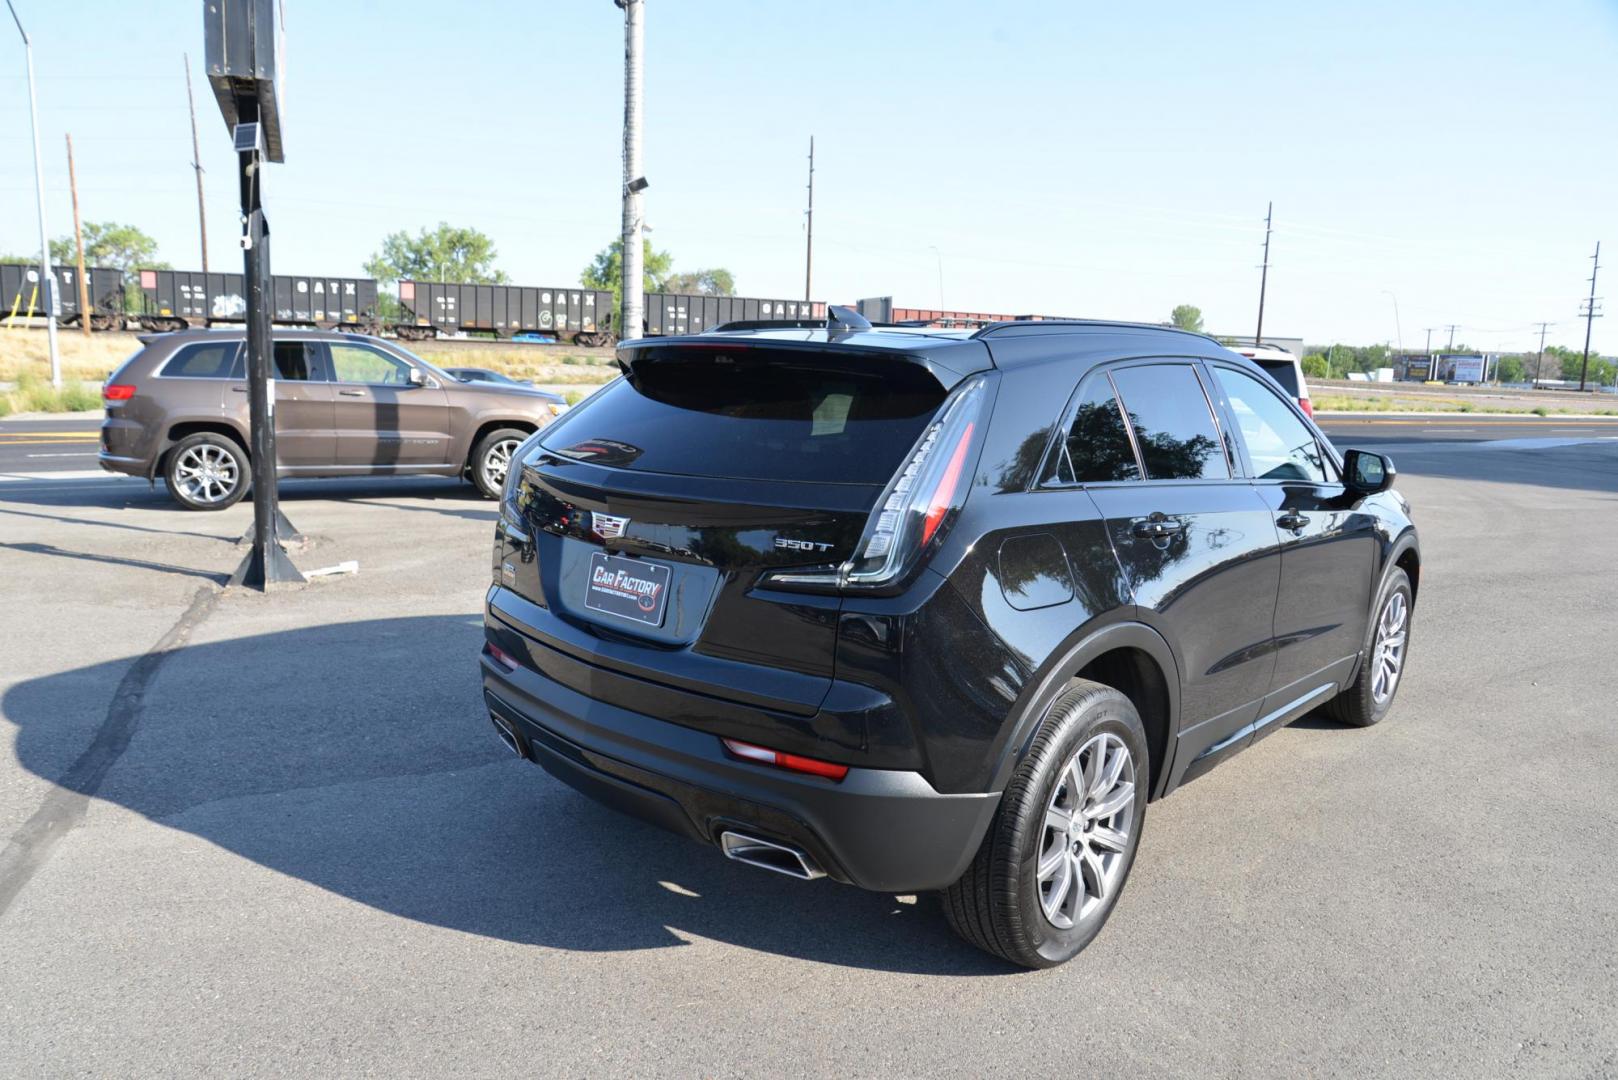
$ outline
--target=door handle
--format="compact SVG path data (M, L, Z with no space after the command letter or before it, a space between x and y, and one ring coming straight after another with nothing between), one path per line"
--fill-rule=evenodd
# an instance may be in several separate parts
M341 390L337 392L342 396L359 397L364 397L364 392L359 390Z
M1288 511L1276 520L1280 527L1293 531L1299 531L1309 524L1311 518L1296 511Z
M232 392L241 393L246 393L247 391L246 387L242 386L233 386L230 388Z
M1133 536L1144 539L1165 539L1185 531L1184 522L1154 514L1151 518L1134 521L1132 527Z

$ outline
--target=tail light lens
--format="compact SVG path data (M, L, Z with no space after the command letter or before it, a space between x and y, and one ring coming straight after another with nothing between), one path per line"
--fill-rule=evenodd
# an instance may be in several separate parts
M103 396L106 401L123 401L132 398L136 390L135 386L127 384L106 384L103 389Z
M733 739L723 738L722 742L727 751L736 757L796 772L819 776L835 781L840 781L845 778L849 770L847 766L778 751Z
M1313 412L1311 402L1308 397L1302 397L1298 399L1301 408L1306 416L1313 417Z
M960 385L947 401L937 419L925 431L881 495L852 556L840 567L806 571L779 571L766 576L769 584L808 589L875 589L892 585L902 580L941 533L951 514L962 505L970 485L964 475L975 435L982 426L981 412L986 395L985 382L980 376Z

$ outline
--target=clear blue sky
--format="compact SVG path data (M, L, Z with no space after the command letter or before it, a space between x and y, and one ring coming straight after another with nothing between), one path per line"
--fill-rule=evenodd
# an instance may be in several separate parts
M1595 240L1606 240L1611 317L1597 322L1596 347L1618 353L1618 4L1611 0L1213 4L977 4L932 0L802 3L647 0L647 219L680 268L727 266L748 295L801 295L805 148L817 136L815 296L839 302L882 293L920 307L942 301L949 307L1160 320L1180 301L1200 305L1213 332L1253 332L1265 201L1277 206L1266 329L1315 341L1396 340L1395 294L1405 347L1422 347L1425 327L1461 323L1458 339L1490 350L1532 346L1532 322L1552 320L1551 342L1583 344L1578 309ZM278 271L355 274L386 232L447 220L483 228L497 240L500 266L519 284L567 284L619 228L622 17L609 0L466 4L287 0L286 163L266 176ZM52 233L70 231L63 132L74 134L85 217L133 222L158 238L162 257L184 268L199 264L181 52L201 77L201 7L193 0L73 3L15 0L35 40ZM0 132L0 251L37 247L21 41L0 25L0 87L9 121ZM216 107L199 84L213 263L239 267L232 154Z

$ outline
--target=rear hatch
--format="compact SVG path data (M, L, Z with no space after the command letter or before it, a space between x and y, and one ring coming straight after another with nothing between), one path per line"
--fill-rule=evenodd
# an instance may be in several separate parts
M544 646L533 659L548 674L593 698L714 733L792 748L860 747L861 732L813 722L832 680L839 596L782 591L761 580L768 571L838 565L850 557L879 496L964 372L915 350L717 336L624 346L619 354L625 376L552 425L525 458L519 482L502 512L529 537L528 549L509 544L498 553L502 581L493 606ZM968 371L990 366L978 343L948 342L945 349L966 354Z

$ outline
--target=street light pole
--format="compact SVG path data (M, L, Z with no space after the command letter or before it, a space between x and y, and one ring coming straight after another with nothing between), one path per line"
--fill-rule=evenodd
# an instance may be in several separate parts
M40 266L44 293L44 308L47 321L48 346L52 387L60 389L62 385L57 335L58 290L50 257L45 205L34 66L31 40L22 25L11 0L6 1L23 42L25 49L36 184L36 197L41 250Z
M1400 318L1399 307L1396 294L1391 290L1381 290L1392 299L1395 314L1398 348L1401 354L1403 353L1402 336L1402 323Z
M930 249L935 255L937 266L938 287L939 299L939 307L941 312L945 309L944 294L944 286L941 253L937 247L933 245L929 245Z

